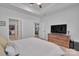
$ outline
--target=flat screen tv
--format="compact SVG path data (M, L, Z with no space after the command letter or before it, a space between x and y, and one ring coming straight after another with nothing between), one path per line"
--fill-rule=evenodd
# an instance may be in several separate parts
M66 34L67 32L67 24L62 24L60 25L51 25L51 33L59 33Z

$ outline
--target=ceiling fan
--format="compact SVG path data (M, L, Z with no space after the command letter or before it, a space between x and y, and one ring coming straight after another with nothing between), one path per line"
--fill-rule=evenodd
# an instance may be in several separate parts
M32 3L28 3L30 4L34 5L32 4L36 4L40 7L38 8L42 8L42 4Z

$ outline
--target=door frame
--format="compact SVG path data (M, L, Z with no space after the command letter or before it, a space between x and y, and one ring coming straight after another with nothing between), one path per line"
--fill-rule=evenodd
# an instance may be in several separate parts
M9 24L10 26L10 21L17 21L17 40L22 39L22 24L21 20L12 18L9 18ZM10 37L10 36L9 35L9 37Z

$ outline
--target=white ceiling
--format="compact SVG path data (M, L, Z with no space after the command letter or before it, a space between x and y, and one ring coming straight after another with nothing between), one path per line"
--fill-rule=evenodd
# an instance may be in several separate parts
M38 8L40 7L36 4L32 4L34 5L27 3L3 3L5 4L0 4L0 6L6 7L11 9L14 10L18 11L18 12L30 15L37 17L43 17L52 13L54 13L58 11L59 10L63 10L61 9L67 8L73 6L78 5L78 3L44 3L40 4L42 5L42 8Z

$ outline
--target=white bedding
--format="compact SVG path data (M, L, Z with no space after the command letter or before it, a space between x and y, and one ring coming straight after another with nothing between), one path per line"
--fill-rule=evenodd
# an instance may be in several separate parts
M31 37L33 38L21 39L23 40L18 40L14 42L17 46L19 50L19 54L22 56L57 56L64 55L64 53L62 49L57 45L43 40L36 38Z

